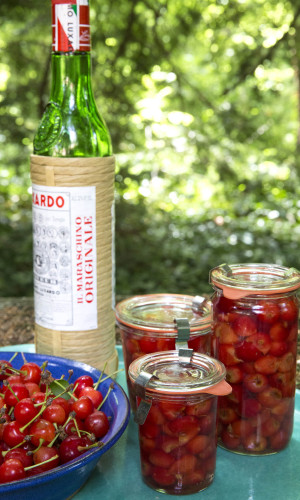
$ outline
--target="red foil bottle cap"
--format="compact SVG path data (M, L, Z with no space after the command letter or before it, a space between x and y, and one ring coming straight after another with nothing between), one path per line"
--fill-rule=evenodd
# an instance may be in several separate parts
M80 51L85 52L90 51L90 35L89 12L89 0L73 0L69 1L63 0L52 0L52 48L54 52L71 52Z

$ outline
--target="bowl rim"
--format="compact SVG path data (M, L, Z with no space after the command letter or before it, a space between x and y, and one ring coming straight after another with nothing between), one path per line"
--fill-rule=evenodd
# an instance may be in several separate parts
M57 478L63 475L66 470L70 473L93 461L97 462L102 455L115 444L115 443L121 436L125 430L129 421L130 415L130 407L128 398L124 390L119 383L108 376L106 385L113 382L117 388L125 404L125 411L124 416L116 429L116 433L112 435L108 441L105 441L105 436L101 441L105 444L100 448L95 448L90 450L85 454L70 461L60 465L48 471L43 472L33 476L7 483L0 484L0 494L8 490L13 491L24 487L30 484L40 485L48 481L52 476ZM28 352L24 352L25 357L29 361L39 360L43 362L47 357L47 360L57 364L57 365L71 363L73 367L84 370L97 379L100 375L100 371L90 365L79 361L57 356ZM22 356L22 351L0 351L0 359L9 360L16 352Z

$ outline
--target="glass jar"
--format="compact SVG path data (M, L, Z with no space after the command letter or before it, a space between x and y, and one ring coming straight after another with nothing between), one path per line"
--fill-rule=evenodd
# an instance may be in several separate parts
M213 269L210 274L210 281L215 290L212 300L213 318L212 354L225 364L227 372L226 379L232 386L232 394L219 399L218 418L218 429L219 443L224 447L234 452L243 454L260 455L276 453L287 446L292 435L295 395L298 323L299 304L296 292L300 285L300 273L296 270L277 265L261 264L243 264L229 265L224 264Z
M187 343L189 348L201 353L210 354L211 338L211 304L204 297L175 294L153 294L132 297L116 304L116 319L120 330L130 403L133 411L135 411L135 400L128 375L128 368L132 361L146 354L162 351L172 350L176 349L176 342L178 338L178 330L173 320L185 318L189 321L190 334Z
M129 367L129 376L137 394L138 407L135 418L139 426L139 436L142 480L153 489L167 494L185 494L194 493L204 489L210 485L214 477L216 461L216 422L217 396L230 393L231 387L225 380L225 368L222 363L206 355L193 352L190 356L181 356L178 350L148 354L135 360Z

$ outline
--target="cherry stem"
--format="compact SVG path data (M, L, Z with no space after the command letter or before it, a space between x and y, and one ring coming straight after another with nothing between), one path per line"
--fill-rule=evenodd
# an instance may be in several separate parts
M16 445L8 450L3 451L1 452L3 457L5 457L8 452L12 450L16 449L20 447L27 442L25 441L27 440L23 440L22 442Z
M42 373L44 373L46 368L48 364L48 363L47 359L46 362L45 360L41 366Z
M104 443L100 441L98 441L94 443L85 447L81 446L79 446L77 447L78 451L88 451L90 449L96 448L100 448L104 446Z
M71 397L76 400L77 400L77 399L69 389L70 388L66 388L61 384L59 382L60 379L56 379L55 381L57 385L63 389L63 393L67 393Z
M42 438L39 439L39 444L37 448L33 450L28 451L27 454L32 455L38 451L41 447L41 445L42 447L45 440Z
M24 363L24 364L28 362L27 361L23 352L21 353Z
M107 376L103 379L102 379L100 383L101 383L108 379L109 378L110 378L114 375L123 371L124 371L123 367L122 369L120 369L114 372L110 375Z
M9 363L10 363L15 359L18 354L18 352L15 352L14 354L9 361Z
M110 393L113 389L114 388L114 384L113 381L110 385L108 390L105 396L102 401L97 408L98 412L102 406L107 399Z
M3 363L0 365L1 371L2 373L9 376L9 375L6 371L7 369L10 373L11 374L26 374L26 372L24 371L19 370L6 364L7 363Z
M75 424L76 431L79 437L81 437L80 430L79 430L77 422L75 418L73 419L74 421L74 426Z
M45 464L50 462L58 458L58 455L56 455L52 457L51 458L44 461L40 463L29 466L24 468L25 471L30 470L36 467L38 467Z
M94 387L94 388L96 391L98 387L101 382L102 376L103 378L105 367L106 369L107 362L105 362L103 369L99 377L97 382L95 383L93 387Z
M59 436L59 433L57 428L57 424L56 423L52 424L54 425L56 432L56 434L54 438L47 446L47 447L51 448Z
M78 425L76 419L76 413L71 412L69 415L68 419L66 421L63 425L62 428L64 429L67 424L72 420L74 421L74 425L77 433L80 438L81 436L80 431L78 427Z
M11 390L9 391L13 394L17 401L17 402L21 401L19 399L13 390L9 383L7 383L6 386L8 390Z
M73 419L75 418L76 414L75 412L71 412L68 417L64 424L63 424L62 428L64 429L67 424Z

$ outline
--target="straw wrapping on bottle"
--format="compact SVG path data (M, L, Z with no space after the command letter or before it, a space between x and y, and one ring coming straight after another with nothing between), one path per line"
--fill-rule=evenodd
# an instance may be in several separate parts
M97 328L79 331L68 331L47 328L36 323L35 334L36 351L51 355L57 355L85 362L102 370L106 362L107 372L114 371L117 367L118 361L115 346L115 330L113 276L113 215L114 193L115 160L113 156L107 157L78 157L66 158L31 155L31 175L32 183L39 186L74 187L95 186L96 198L96 246L97 252L96 271L97 293Z

